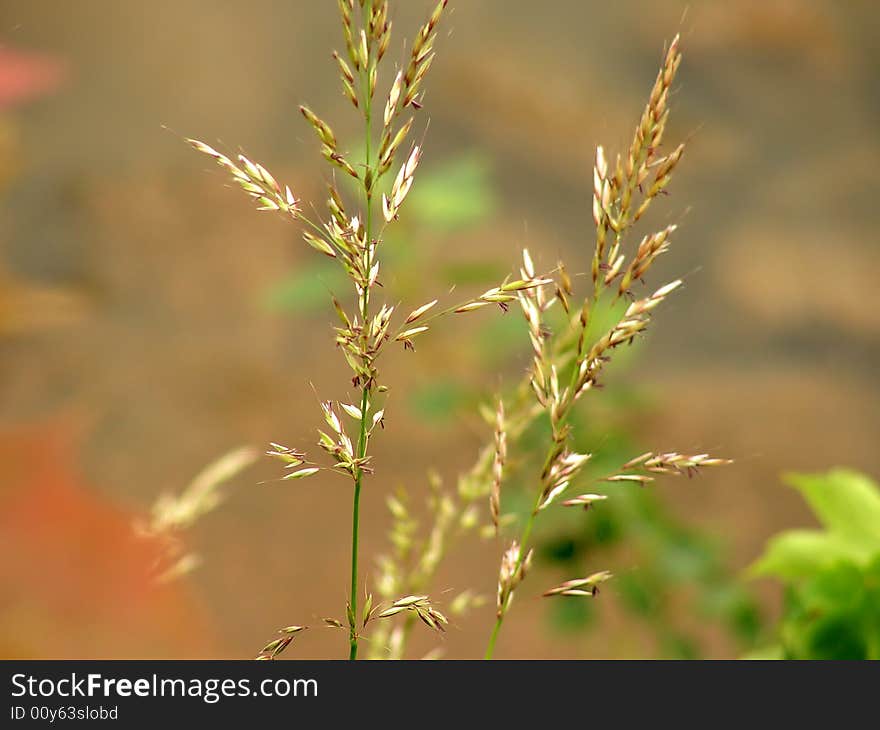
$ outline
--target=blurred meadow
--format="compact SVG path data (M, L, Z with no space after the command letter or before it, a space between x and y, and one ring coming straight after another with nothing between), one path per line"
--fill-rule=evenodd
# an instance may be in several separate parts
M684 59L671 102L670 138L691 140L669 195L652 214L657 224L680 223L674 248L657 263L656 282L685 273L685 283L644 340L614 370L607 390L586 399L577 424L579 445L616 457L675 447L730 456L734 466L621 491L613 505L550 520L539 532L538 579L520 591L498 658L737 657L766 641L783 601L778 584L742 577L772 535L787 528L815 526L816 518L780 475L846 466L880 478L880 251L877 171L880 167L880 8L870 0L591 1L453 0L428 85L423 165L400 224L385 242L384 283L389 300L423 301L422 291L481 290L515 268L524 245L547 268L563 257L574 274L588 272L595 238L591 212L594 147L625 148L652 84L664 44L680 30ZM161 492L182 490L204 466L237 447L314 443L319 393L341 398L347 370L334 347L326 292L343 288L336 271L303 245L296 227L263 215L180 140L189 135L255 156L307 200L321 200L326 172L297 106L306 101L330 120L347 149L357 149L357 120L340 92L329 50L342 44L335 3L304 0L151 2L0 0L0 613L0 657L250 657L276 627L338 615L344 602L350 545L349 483L332 477L277 483L277 464L261 458L223 486L224 502L185 534L203 564L182 578L157 585L150 578L160 548L132 530ZM412 353L391 347L382 362L389 393L388 428L375 439L376 477L366 481L362 511L362 558L366 578L387 544L386 496L404 485L420 506L430 468L451 483L491 434L474 408L508 379L522 375L529 345L518 311L443 324ZM445 563L431 594L441 604L468 587L489 597L489 604L457 620L443 638L417 634L409 654L417 658L439 644L449 657L479 658L491 624L500 542L462 542ZM542 601L539 588L566 579L571 568L611 568L617 577L590 606ZM338 632L316 628L298 638L291 657L342 657L347 647ZM425 14L426 2L394 2L395 54Z

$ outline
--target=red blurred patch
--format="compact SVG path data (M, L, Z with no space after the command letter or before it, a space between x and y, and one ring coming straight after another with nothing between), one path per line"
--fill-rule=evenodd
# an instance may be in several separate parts
M0 656L5 658L180 657L202 656L209 651L205 615L183 582L157 586L150 576L160 548L155 542L136 536L132 528L134 515L85 485L75 465L72 428L56 425L24 431L0 432L0 545L4 546L0 566Z
M66 75L65 63L48 56L12 50L4 47L0 47L0 111L23 104L54 92L62 83Z

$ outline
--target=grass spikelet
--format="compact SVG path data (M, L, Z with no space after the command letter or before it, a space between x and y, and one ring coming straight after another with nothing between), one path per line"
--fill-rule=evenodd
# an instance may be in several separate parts
M296 635L309 627L293 625L278 630L280 637L272 640L263 647L255 658L258 660L273 660L286 650L293 641Z
M187 550L183 540L184 533L222 503L224 495L221 490L226 483L238 475L258 459L258 450L248 447L242 447L229 452L207 466L178 494L162 493L152 506L149 517L146 521L134 524L137 534L160 540L164 553L155 568L157 581L165 583L183 576L195 569L201 562L199 556ZM293 451L284 453L284 458L290 463L303 464L298 460L299 454Z
M390 197L382 196L383 214L387 223L396 219L400 208L409 192L413 184L415 172L421 157L421 149L415 145L406 161L402 166L392 186Z
M547 597L558 596L565 596L588 597L594 596L598 593L600 584L608 580L612 577L611 573L607 571L603 571L593 574L585 578L569 580L545 592L543 596Z
M203 142L193 139L185 140L196 150L211 157L224 169L231 174L235 182L254 199L259 203L258 211L279 211L297 220L300 216L300 201L294 196L289 187L282 189L273 176L261 165L252 162L241 154L238 158L239 164L234 163L230 158Z
M495 419L495 452L492 470L492 489L490 499L490 510L491 518L497 534L499 526L501 503L501 487L504 467L507 457L507 437L505 429L503 401L499 399Z
M636 247L628 241L632 226L669 187L685 147L662 150L669 112L669 96L681 59L678 36L670 43L628 150L611 157L598 145L592 172L592 216L596 229L595 247L585 261L570 267L559 261L549 274L539 274L529 250L524 250L519 271L478 295L444 308L434 298L413 308L383 301L383 235L402 215L420 163L423 147L408 141L425 99L425 80L436 58L439 25L449 2L435 2L398 67L386 75L383 60L389 51L392 26L389 0L337 0L345 50L333 53L333 66L361 124L364 154L352 164L331 125L305 105L299 110L316 137L330 173L324 216L307 207L262 165L240 154L234 159L195 139L186 140L195 150L212 158L265 211L274 211L299 224L306 244L340 268L352 298L328 296L334 323L332 335L349 373L338 397L319 400L323 421L316 434L326 467L308 460L305 453L273 442L266 455L284 465L281 480L301 480L322 471L344 478L351 490L351 553L344 621L326 617L321 623L347 634L349 659L358 659L362 639L369 638L371 655L402 659L412 628L420 623L442 633L449 622L429 598L429 585L454 541L487 531L497 537L518 519L501 513L501 485L518 469L531 469L523 481L534 486L532 509L525 513L518 537L506 539L498 571L495 620L485 657L491 658L514 596L526 579L533 557L532 532L537 516L559 505L591 509L607 497L581 488L591 455L574 449L573 408L587 392L599 386L599 378L617 349L644 334L660 304L683 284L677 279L646 296L635 293L658 257L670 249L674 225L643 237ZM363 580L360 558L360 497L372 487L372 441L386 425L387 388L380 358L389 342L411 350L447 316L487 309L506 311L517 304L526 322L532 360L523 379L511 393L502 393L485 416L492 429L474 464L447 487L434 473L428 476L427 515L421 523L402 492L389 498L391 550L378 561L378 574L368 590ZM648 452L628 462L603 482L645 485L661 474L680 475L731 462L710 455ZM213 505L214 489L201 488L165 502L155 511L153 529L180 528ZM514 450L540 419L549 425L542 463L520 465ZM593 596L610 574L604 571L562 583L546 592L546 596ZM258 660L276 659L305 627L288 626L259 652ZM336 185L337 169L353 179L358 193L344 200ZM478 596L466 590L452 604L457 614L479 603ZM600 328L594 318L600 304L608 303L617 320ZM398 172L389 186L378 184L395 166ZM568 273L589 268L591 274L583 279ZM576 486L576 496L562 500Z
M448 620L445 615L435 608L427 596L423 595L419 596L405 596L395 601L387 608L376 613L378 619L390 618L404 612L410 612L430 628L439 632L443 632L448 624Z

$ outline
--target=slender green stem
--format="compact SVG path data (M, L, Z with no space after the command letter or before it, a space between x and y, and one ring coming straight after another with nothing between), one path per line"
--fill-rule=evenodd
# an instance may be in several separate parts
M519 540L519 550L518 559L512 572L514 576L520 569L528 553L528 544L541 503L543 495L543 489L537 498L534 506L525 524ZM484 658L490 661L493 657L495 646L506 612L506 606L500 606L498 612L495 623ZM556 447L559 442L559 432L554 426L554 441L545 458L541 473L543 484L556 451ZM564 426L567 415L567 411L562 414L560 423Z
M538 511L536 502L536 506L532 511L525 525L520 538L519 547L519 556L513 573L518 571L528 552L527 547ZM484 658L487 660L492 660L497 639L501 629L506 611L502 608L497 615L495 623Z
M484 658L486 660L492 660L497 640L503 621L503 613L497 617L489 642Z
M332 238L328 235L327 231L319 226L317 224L301 213L297 214L297 219L307 225L315 231L319 238L321 238L335 248L336 245Z
M524 410L525 414L510 420L517 424L514 430L508 430L508 442L515 442L527 428L544 410L534 401L527 377L517 386L514 397L515 411L518 415ZM569 327L562 333L553 353L553 359L561 367L567 366L571 360L576 359L571 347L577 337L578 315L569 320ZM425 592L427 586L435 575L437 566L440 558L424 573L413 578L413 574L408 575L407 592L413 594ZM482 478L491 464L494 453L494 445L482 450L477 461L467 473ZM502 621L496 623L486 655L486 659L491 659ZM403 646L405 646L415 623L415 616L409 616L404 624ZM459 506L459 513L463 513L465 508L484 495L463 498ZM546 459L542 471L549 463ZM531 530L531 526L526 536L528 540Z
M349 660L356 660L358 651L358 637L356 629L357 618L358 576L359 522L359 510L363 471L359 468L355 482L352 515L352 543L351 566L351 612L355 623L350 628L350 647ZM362 415L358 445L358 458L363 458L366 449L368 393L368 387L364 386L362 391L361 406Z
M568 389L568 396L563 404L556 423L551 422L554 439L545 459L541 473L543 482L546 477L557 447L565 437L565 428L570 410L576 399L574 390L577 380L579 362L584 355L584 348L579 345L577 354L573 356L574 361ZM524 527L519 543L519 554L514 573L518 571L528 553L528 544L543 495L539 494L535 505ZM506 612L505 607L500 607L485 655L485 659L492 659L497 640ZM594 311L599 301L601 293L601 288L598 284L594 291L590 306L590 311ZM572 356L566 353L567 346L560 349L565 357L558 358L561 364L565 365ZM575 327L571 327L571 333L577 331Z
M579 315L575 314L569 321L569 326L561 333L552 355L552 359L562 369L578 359L572 347L579 335ZM526 402L532 404L523 417L522 423L518 427L516 433L508 432L509 441L515 441L538 416L543 410L533 402L533 396L526 377L518 386L515 392L518 400L517 413L526 408ZM417 580L409 582L407 592L414 594L422 592L433 577L436 571L434 566ZM487 448L482 451L477 463L470 470L482 475L492 461L493 449ZM495 623L485 656L486 660L492 658L497 640L503 621L503 617ZM413 617L409 617L404 625L404 646L415 622ZM534 511L523 533L527 541L530 537L535 515ZM473 500L465 500L460 510L471 504ZM598 294L592 301L592 308L596 305ZM546 459L542 471L549 463ZM575 366L574 373L575 377L577 372ZM521 542L524 548L526 543Z
M351 591L350 596L350 643L349 660L357 660L359 637L357 631L358 609L358 569L360 497L363 479L363 469L358 467L355 479L352 513ZM366 72L364 88L365 150L364 190L366 211L365 216L365 229L367 248L365 271L369 272L372 264L369 253L373 227L372 204L372 195L366 184L367 176L371 168L372 129L371 100L369 85L369 74ZM369 394L371 384L368 380L362 385L360 430L356 457L361 460L366 455ZM367 327L369 312L369 287L364 285L360 305L364 328Z

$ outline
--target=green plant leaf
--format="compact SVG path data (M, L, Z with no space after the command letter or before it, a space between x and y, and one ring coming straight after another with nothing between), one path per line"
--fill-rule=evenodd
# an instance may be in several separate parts
M509 312L501 316L486 318L486 322L480 329L479 336L475 341L475 345L478 350L483 361L489 366L497 368L509 361L518 352L527 350L528 346L527 332L524 318L513 312Z
M444 283L459 286L494 284L504 278L510 271L496 261L476 260L474 261L458 261L441 267L440 273L441 279Z
M791 474L786 476L785 481L800 491L821 523L832 532L855 544L865 552L880 552L880 488L869 478L852 470L836 469L822 475Z
M455 230L469 227L486 220L494 213L497 203L490 178L490 167L486 159L478 155L464 155L430 168L420 177L407 202L409 209L420 225L436 230Z
M812 613L823 611L857 610L857 606L863 599L865 591L865 574L854 562L841 561L815 575L800 589L798 598L802 606Z
M549 617L551 627L560 633L568 634L584 630L596 621L596 607L586 600L558 600L552 602Z
M625 606L631 611L637 615L648 617L659 615L666 597L657 584L655 577L650 575L646 571L632 570L615 576L614 587Z
M784 652L782 647L778 645L770 645L756 648L748 652L740 658L744 660L753 661L782 660L784 657Z
M470 401L472 397L468 390L458 381L451 379L437 379L419 387L413 388L408 398L408 405L412 412L419 417L435 422L448 422L455 414L457 410L461 408Z
M869 648L857 614L840 612L819 618L804 625L801 632L803 648L797 647L799 651L795 653L792 658L803 658L819 660L864 660L869 658Z
M768 543L764 553L748 570L752 576L776 576L783 579L790 580L807 577L839 560L862 560L865 554L845 539L837 535L817 530L791 530L773 537Z
M327 306L328 292L348 291L349 287L346 275L335 261L324 261L308 265L308 266L292 274L275 284L264 293L262 304L269 311L286 311L309 312L321 310Z

